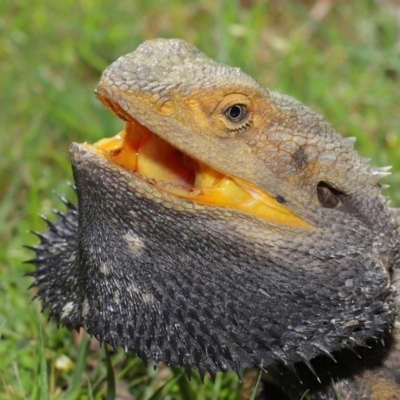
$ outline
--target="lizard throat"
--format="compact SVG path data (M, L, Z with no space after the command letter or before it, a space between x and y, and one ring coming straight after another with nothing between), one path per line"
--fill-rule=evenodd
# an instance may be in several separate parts
M276 223L292 226L310 226L307 222L297 216L271 196L246 180L226 175L185 154L172 146L135 120L126 122L124 130L113 137L102 139L93 145L86 145L100 152L112 162L132 172L135 176L160 190L174 196L179 197L202 204L233 208Z

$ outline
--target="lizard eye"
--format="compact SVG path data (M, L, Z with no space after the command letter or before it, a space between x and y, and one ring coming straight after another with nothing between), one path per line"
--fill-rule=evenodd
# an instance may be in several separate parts
M253 122L252 101L248 96L240 93L231 93L222 98L218 105L216 106L211 115L213 120L216 124L218 135L224 137L233 137L249 129Z
M225 114L229 120L235 123L241 122L246 116L247 114L247 107L241 104L237 104L230 106L225 112Z

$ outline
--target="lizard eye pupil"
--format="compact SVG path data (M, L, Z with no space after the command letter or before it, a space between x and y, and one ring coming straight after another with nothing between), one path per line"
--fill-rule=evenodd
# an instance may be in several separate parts
M228 108L225 114L232 122L239 122L243 120L247 113L247 108L243 105L237 104Z

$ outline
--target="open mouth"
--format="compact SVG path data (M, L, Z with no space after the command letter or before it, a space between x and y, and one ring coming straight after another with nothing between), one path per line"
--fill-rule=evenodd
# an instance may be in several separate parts
M108 102L107 106L118 116L126 121L124 130L113 137L102 139L90 147L100 150L114 163L130 171L138 178L171 195L189 200L197 203L229 208L238 210L254 216L281 224L292 226L310 226L307 222L297 216L274 198L251 183L241 178L226 175L187 155L175 148L120 109Z

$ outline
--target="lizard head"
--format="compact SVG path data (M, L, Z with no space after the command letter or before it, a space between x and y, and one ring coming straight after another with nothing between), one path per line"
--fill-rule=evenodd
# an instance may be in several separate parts
M218 64L184 41L156 39L144 43L134 52L122 57L106 69L96 90L96 95L112 112L125 121L125 129L114 137L93 144L71 145L71 155L79 207L68 204L68 210L44 235L36 251L34 284L53 317L70 328L83 327L100 339L135 352L143 358L210 372L236 370L239 374L242 367L266 367L280 363L288 365L301 361L307 363L316 356L361 344L389 329L395 317L395 300L392 273L398 261L399 228L395 213L381 194L379 179L387 174L387 169L372 168L354 149L352 139L342 139L322 118L294 99L263 88L239 69Z

